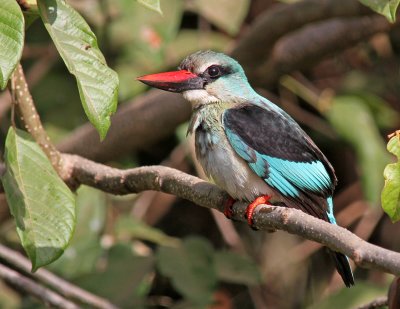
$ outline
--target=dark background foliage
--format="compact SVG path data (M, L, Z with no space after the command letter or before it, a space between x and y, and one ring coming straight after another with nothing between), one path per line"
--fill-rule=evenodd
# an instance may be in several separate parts
M185 56L200 49L212 49L230 54L242 63L251 83L257 91L279 105L298 121L328 157L335 168L339 181L335 197L335 209L338 223L366 240L392 250L400 251L400 225L392 223L381 207L381 194L384 183L383 170L393 159L386 149L387 135L399 128L400 96L399 78L400 48L400 27L355 1L200 0L177 0L159 1L107 0L69 0L69 4L77 10L91 26L109 66L118 73L120 84L118 112L112 117L111 129L103 142L86 117L81 105L76 82L66 69L42 22L35 21L27 30L22 60L28 83L46 131L61 151L75 154L119 168L161 164L204 177L201 169L193 160L191 142L185 136L191 107L179 96L148 89L134 79L138 76L175 68ZM356 287L345 289L322 245L283 232L267 233L251 231L245 224L233 224L217 212L202 208L171 195L150 191L121 197L83 186L77 190L77 223L72 241L61 257L46 268L79 286L108 299L123 308L353 308L386 293L394 277L376 270L355 269ZM0 306L6 308L40 308L42 303L0 281ZM19 251L22 248L3 193L0 197L0 242ZM11 96L5 91L0 94L0 139L4 142L11 120Z

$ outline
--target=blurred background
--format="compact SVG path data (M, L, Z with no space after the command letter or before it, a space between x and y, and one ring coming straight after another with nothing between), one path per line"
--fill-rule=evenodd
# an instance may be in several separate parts
M88 123L80 102L75 80L67 71L41 22L35 22L27 32L23 60L29 85L46 130L61 151L75 154L120 168L162 164L202 177L203 173L194 160L191 139L185 136L191 108L179 95L148 89L134 79L138 76L176 68L185 56L200 49L210 49L227 53L242 64L251 83L258 92L283 108L302 126L331 161L339 180L334 201L337 222L368 241L395 251L400 251L400 226L392 223L382 210L380 203L384 167L393 160L386 149L387 135L399 128L400 96L399 78L400 48L400 24L391 23L357 1L319 0L290 1L256 0L161 0L161 14L132 0L69 0L70 4L82 14L97 36L100 47L111 67L117 71L120 79L119 106L106 139L101 144L94 128ZM46 268L77 285L106 298L122 308L354 308L379 296L386 295L394 276L375 270L355 268L356 287L346 289L322 246L283 232L267 233L251 231L245 224L234 224L222 215L170 195L154 192L116 196L83 186L77 191L78 223L72 243L61 258ZM0 240L4 245L22 250L3 193L0 197ZM0 282L0 308L42 308L42 304ZM11 99L7 91L0 94L0 138L4 141L10 122Z

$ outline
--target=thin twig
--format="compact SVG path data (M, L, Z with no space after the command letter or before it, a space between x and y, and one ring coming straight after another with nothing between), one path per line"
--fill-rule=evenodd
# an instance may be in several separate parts
M23 291L27 292L41 300L44 303L56 308L71 309L79 309L80 307L47 288L42 286L34 281L7 267L1 264L0 265L0 277L5 281Z
M12 86L11 88L12 96L15 100L15 103L21 115L21 119L25 124L27 130L33 137L42 149L51 162L56 171L60 174L61 168L61 157L59 152L51 142L47 133L44 129L30 93L21 64L19 64L14 72L12 76Z
M108 309L117 309L117 307L112 304L107 300L97 296L70 283L60 278L43 268L40 269L33 274L30 274L31 267L31 262L19 253L0 244L0 258L7 262L10 265L23 272L28 273L34 278L47 285L60 294L67 298L75 300L88 305L93 308Z
M195 177L171 168L160 166L151 166L122 170L105 166L75 155L62 154L63 159L70 184L76 185L85 184L113 194L125 194L141 192L147 190L152 190L165 192L184 198L204 207L216 209L222 212L224 203L228 197L227 193L212 184ZM274 206L260 206L254 214L254 224L255 228L263 230L280 229L320 243L334 250L342 252L354 260L357 265L367 268L376 268L396 275L400 275L400 253L394 252L369 243L347 230L338 226L330 224L296 209ZM244 217L247 204L238 201L233 207L234 219L240 221L245 221Z

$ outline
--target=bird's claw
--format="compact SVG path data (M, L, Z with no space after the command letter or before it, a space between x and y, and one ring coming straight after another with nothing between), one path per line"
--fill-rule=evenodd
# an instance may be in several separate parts
M233 210L232 208L236 200L229 196L224 203L224 210L223 212L225 216L229 219L231 219L233 216Z
M255 209L260 205L264 204L268 204L269 206L269 201L271 197L267 195L262 195L264 196L257 197L253 202L249 204L246 210L245 217L246 218L249 225L252 229L257 230L257 229L253 224L253 217Z

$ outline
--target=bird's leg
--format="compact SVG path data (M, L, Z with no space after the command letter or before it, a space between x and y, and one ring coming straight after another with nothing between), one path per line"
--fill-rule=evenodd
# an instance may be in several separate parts
M264 195L256 198L253 202L249 204L246 210L246 214L245 215L247 219L249 226L253 228L253 215L256 208L257 207L262 204L266 204L270 205L269 201L271 197L272 196Z
M233 215L233 211L232 208L236 200L229 196L225 201L224 204L224 212L223 212L225 216L229 219L231 219Z

